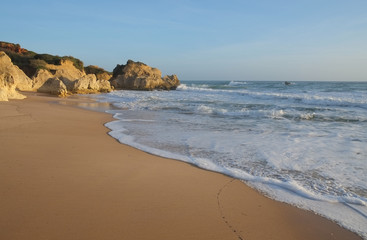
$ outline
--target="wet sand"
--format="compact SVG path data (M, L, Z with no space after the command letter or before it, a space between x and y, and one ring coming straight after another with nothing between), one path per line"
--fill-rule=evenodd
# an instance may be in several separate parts
M240 181L224 175L200 169L185 163L152 155L119 143L107 134L108 130L103 124L113 119L109 114L85 110L75 107L73 103L87 101L79 98L63 99L29 92L27 99L0 103L0 239L14 240L71 239L246 239L362 239L355 234L322 217L295 207L266 198ZM65 104L55 104L60 100Z

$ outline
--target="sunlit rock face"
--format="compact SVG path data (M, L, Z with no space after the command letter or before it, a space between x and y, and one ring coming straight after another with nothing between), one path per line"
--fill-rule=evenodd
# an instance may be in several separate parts
M156 68L153 68L143 63L139 62L135 62L129 59L125 65L117 65L113 72L113 76L110 81L112 86L116 89L139 90L155 90L153 89L171 90L176 89L180 83L176 75L168 76L164 76L162 79L162 74L160 70Z
M7 101L10 99L22 99L26 98L15 89L26 90L31 90L32 86L31 80L25 75L23 71L13 64L11 60L6 54L5 52L0 51L0 101Z

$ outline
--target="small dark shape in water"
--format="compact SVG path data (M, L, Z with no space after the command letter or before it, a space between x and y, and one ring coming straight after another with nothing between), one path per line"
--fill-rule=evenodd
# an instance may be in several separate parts
M287 85L291 85L291 82L285 81L284 84Z

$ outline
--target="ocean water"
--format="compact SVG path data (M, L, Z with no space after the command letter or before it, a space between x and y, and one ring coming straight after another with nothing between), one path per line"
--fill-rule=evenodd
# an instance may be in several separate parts
M367 82L293 82L289 85L279 82L235 81L183 81L176 91L119 91L94 96L99 102L111 102L115 109L107 111L114 115L115 121L105 124L111 130L110 135L121 142L151 153L191 163L202 168L223 173L242 180L271 198L313 211L328 218L357 233L367 239Z

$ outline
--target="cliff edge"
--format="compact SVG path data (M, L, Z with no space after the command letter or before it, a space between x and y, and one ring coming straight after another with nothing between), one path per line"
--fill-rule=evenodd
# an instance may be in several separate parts
M153 68L141 62L127 61L126 65L117 65L112 74L104 69L97 66L91 66L85 67L82 61L76 58L69 56L60 57L48 54L38 54L23 48L18 44L9 43L0 41L0 101L11 99L20 99L26 97L16 91L35 91L62 96L77 94L109 92L114 89L145 90L175 90L180 83L176 75L166 76L162 77L161 71L157 68Z
M73 57L69 56L60 57L48 54L39 54L20 47L20 45L6 42L0 42L1 63L0 61L2 83L0 88L3 93L2 99L6 99L6 92L14 93L15 89L22 91L37 91L62 96L66 96L71 94L107 92L112 91L109 81L110 76L108 72L101 68L95 67L98 68L98 77L95 73L87 74L84 69L83 62ZM21 95L17 95L19 99Z

